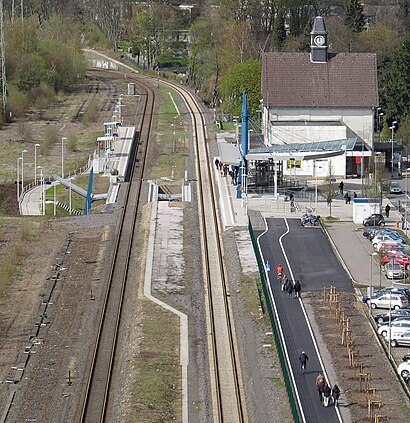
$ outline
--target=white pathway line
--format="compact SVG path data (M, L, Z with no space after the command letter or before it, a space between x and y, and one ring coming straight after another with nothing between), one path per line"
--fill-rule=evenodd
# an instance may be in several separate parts
M299 297L298 300L305 318L306 323L308 327L311 338L314 345L317 356L318 356L319 362L326 380L329 382L329 386L334 386L330 382L328 375L317 344L312 328L308 317L301 297ZM288 223L287 218L284 218L285 223L288 230L279 238L279 243L290 273L293 285L295 282L294 276L287 256L287 255L283 246L282 240L284 236L291 232ZM343 421L340 412L339 407L335 407L336 412L339 420L341 422Z
M292 369L291 365L281 324L279 316L271 287L269 278L269 274L265 265L265 277L268 282L268 286L271 299L273 304L277 322L283 346L284 346L284 352L288 366L288 368L292 381L294 388L294 392L296 396L300 411L303 422L306 423L306 418L304 414L297 386ZM266 218L264 218L265 226L265 231L257 237L257 241L260 253L264 263L266 262L263 256L262 250L260 246L260 238L268 231L268 227ZM289 227L286 232L281 236L280 241L281 243L281 238L289 232Z
M154 245L156 230L157 209L158 203L157 201L153 201L150 222L145 275L144 282L144 296L165 309L179 316L180 320L180 361L182 373L182 423L188 423L189 419L188 412L188 373L189 355L188 332L188 319L187 315L172 307L160 300L156 298L151 294L152 274L154 255Z
M180 116L180 112L176 103L173 97L171 92L168 92L169 95L174 106L176 110L177 114L175 117L176 117Z
M82 50L86 52L92 53L103 57L110 61L115 63L133 72L138 73L140 72L138 70L127 65L108 56L97 51L91 49L83 48Z

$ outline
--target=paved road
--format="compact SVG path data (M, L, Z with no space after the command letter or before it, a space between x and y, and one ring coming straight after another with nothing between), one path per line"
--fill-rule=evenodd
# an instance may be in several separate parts
M329 245L328 241L320 227L301 227L299 219L267 219L269 231L259 239L265 261L269 260L272 270L269 275L274 301L280 320L280 324L300 402L307 423L325 421L330 423L340 421L333 407L325 408L321 405L315 385L316 376L323 368L323 363L318 355L302 303L294 298L289 299L287 294L282 292L276 280L276 273L275 268L278 263L282 264L287 275L293 275L293 279L299 279L302 285L302 290L309 291L318 291L331 284L336 287L338 291L353 291L349 276L336 258ZM299 356L302 350L306 351L309 357L308 370L303 376L300 371Z

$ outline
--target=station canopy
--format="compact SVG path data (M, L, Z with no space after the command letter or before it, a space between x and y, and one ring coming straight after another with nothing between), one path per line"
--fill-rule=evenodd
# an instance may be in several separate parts
M247 160L265 160L274 159L278 160L289 159L289 156L299 160L310 160L346 154L344 153L353 151L358 141L357 137L339 140L323 141L308 143L294 143L290 144L274 145L270 147L257 148L249 150L247 156L246 155Z

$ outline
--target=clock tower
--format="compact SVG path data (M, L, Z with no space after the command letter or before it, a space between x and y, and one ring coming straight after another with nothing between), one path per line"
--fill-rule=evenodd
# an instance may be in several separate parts
M328 36L323 18L319 16L315 18L311 35L311 49L310 58L311 62L316 63L327 63L328 43Z

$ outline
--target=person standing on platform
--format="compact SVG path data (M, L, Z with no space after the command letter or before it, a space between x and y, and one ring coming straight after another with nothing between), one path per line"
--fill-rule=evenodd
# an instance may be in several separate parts
M340 194L343 195L344 186L344 182L342 180L339 185Z
M307 355L303 350L299 358L299 359L301 366L301 370L303 374L304 374L306 370L307 364L308 359L309 359Z
M289 297L290 298L292 298L293 286L292 281L289 281L288 283L287 290Z
M295 298L300 298L301 286L300 282L298 281L300 280L296 280L294 287L295 294Z
M337 384L335 384L332 389L332 395L334 402L334 406L337 407L338 407L338 402L340 395L340 390Z

